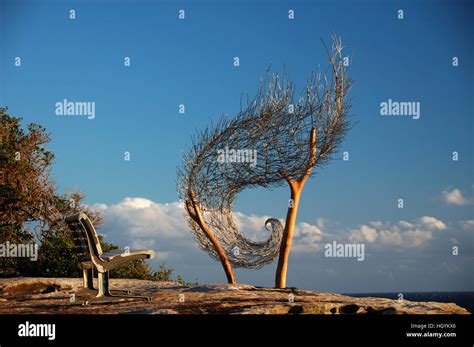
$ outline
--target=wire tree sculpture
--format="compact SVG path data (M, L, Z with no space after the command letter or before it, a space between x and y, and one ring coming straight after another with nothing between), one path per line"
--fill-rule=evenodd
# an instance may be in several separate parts
M215 125L197 134L193 139L192 146L183 159L183 164L178 170L178 184L180 197L185 203L185 217L199 246L213 258L221 262L229 283L236 283L232 267L259 268L271 262L279 255L275 287L285 288L288 262L301 192L308 178L316 172L315 168L329 163L350 128L349 112L350 104L346 97L351 86L342 54L343 47L340 40L333 36L331 50L326 49L329 60L330 77L322 73L311 74L301 95L295 99L294 87L286 74L282 77L269 71L263 77L255 97L233 118L225 116ZM239 230L233 218L232 208L237 195L245 189L256 187L270 188L289 184L291 196L284 226L277 218L269 218L264 225L272 233L264 242L257 242L247 239ZM229 161L218 160L223 149L231 149L233 155L257 153L254 162L242 160L235 156Z

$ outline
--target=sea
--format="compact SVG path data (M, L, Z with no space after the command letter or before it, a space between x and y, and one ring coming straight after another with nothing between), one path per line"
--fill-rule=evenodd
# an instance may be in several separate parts
M403 299L411 301L415 301L426 302L431 301L451 303L455 303L462 307L466 309L471 313L474 313L474 292L403 292ZM398 299L399 293L347 293L343 295L347 295L357 297L377 297L393 299Z

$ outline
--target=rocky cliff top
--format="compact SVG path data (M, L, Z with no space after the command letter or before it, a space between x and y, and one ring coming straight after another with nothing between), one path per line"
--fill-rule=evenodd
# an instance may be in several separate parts
M284 289L262 288L244 284L230 285L207 285L183 286L173 282L160 282L126 279L111 279L110 284L111 289L125 289L137 294L149 296L151 301L117 301L107 303L93 304L85 306L81 303L91 297L91 293L81 291L82 279L70 278L17 278L15 279L0 279L0 314L111 314L271 314L364 314L368 313L391 314L470 314L467 310L453 303L399 301L390 299L369 297L359 298L344 295L296 289Z

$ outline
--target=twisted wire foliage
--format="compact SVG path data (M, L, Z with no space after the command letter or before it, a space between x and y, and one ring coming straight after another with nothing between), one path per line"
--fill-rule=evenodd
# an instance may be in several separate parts
M200 132L193 138L191 147L184 156L182 165L178 170L179 197L187 201L192 191L195 195L203 218L218 240L233 267L259 268L273 260L278 254L284 228L277 218L269 218L264 225L272 233L266 241L258 242L247 239L239 230L233 218L232 209L234 200L242 190L254 187L264 187L268 188L280 186L286 182L285 177L301 178L309 167L313 167L312 174L330 160L350 127L349 116L350 102L345 98L352 84L343 62L342 43L333 35L331 51L326 48L329 60L329 74L320 72L311 74L302 93L296 98L294 87L286 73L281 77L268 71L262 78L255 97L244 105L234 118L223 116L217 124ZM257 156L256 164L236 162L218 162L218 151L226 148L240 150L256 150ZM185 217L199 246L214 259L219 259L216 249L188 211ZM317 135L317 150L315 158L311 158L309 136L314 127Z

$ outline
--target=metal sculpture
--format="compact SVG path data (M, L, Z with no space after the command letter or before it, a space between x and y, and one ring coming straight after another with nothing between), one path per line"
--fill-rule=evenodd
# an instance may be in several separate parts
M333 36L332 51L328 50L330 77L320 73L311 75L302 94L295 99L294 86L289 80L287 74L281 77L268 71L262 79L255 97L245 105L235 117L222 117L218 124L197 134L189 151L184 155L182 167L178 169L178 184L180 197L185 203L185 217L200 247L212 257L221 261L229 283L236 283L232 267L259 268L271 262L280 254L277 272L276 287L286 287L286 271L301 190L308 177L316 172L312 169L326 164L333 156L350 126L349 113L350 103L345 99L351 85L343 59L341 41ZM285 226L277 218L269 218L264 225L272 233L266 241L258 242L247 239L239 230L233 218L232 209L236 197L242 190L254 187L270 188L280 186L288 182L291 194Z

